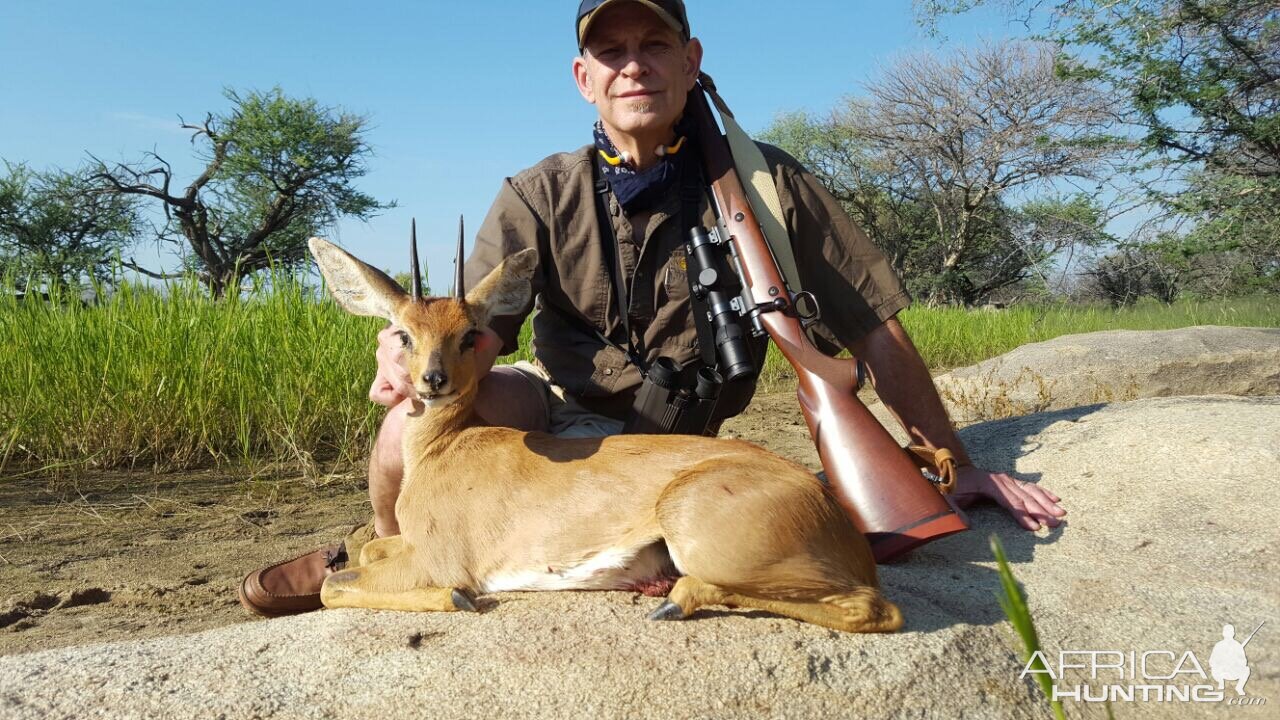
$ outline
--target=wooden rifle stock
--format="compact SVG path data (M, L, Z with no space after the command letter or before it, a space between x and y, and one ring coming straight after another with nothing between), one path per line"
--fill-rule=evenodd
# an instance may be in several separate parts
M697 123L704 169L721 218L736 249L748 294L756 306L773 306L759 320L797 373L799 402L824 467L831 492L856 526L869 538L877 562L883 562L931 540L967 529L965 521L923 475L909 456L858 399L856 360L830 358L811 344L796 313L783 278L738 177L728 143L713 116L701 84L690 93L686 111Z

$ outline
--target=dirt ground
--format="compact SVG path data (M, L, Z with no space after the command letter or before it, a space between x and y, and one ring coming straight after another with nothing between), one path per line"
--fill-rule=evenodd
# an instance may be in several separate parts
M29 475L0 476L0 656L68 646L196 632L251 619L238 604L235 591L242 576L256 567L338 541L355 525L370 517L362 470L320 479L286 474L266 478L230 468L170 474L100 473L56 481ZM792 389L760 394L747 412L726 424L721 434L750 440L818 470L817 459Z

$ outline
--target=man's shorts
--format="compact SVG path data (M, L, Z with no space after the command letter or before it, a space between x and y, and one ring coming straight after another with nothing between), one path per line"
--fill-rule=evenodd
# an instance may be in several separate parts
M590 438L621 434L624 425L623 421L589 411L580 404L549 376L541 367L526 361L519 361L513 364L494 366L493 371L519 375L529 382L543 401L550 433L560 438Z

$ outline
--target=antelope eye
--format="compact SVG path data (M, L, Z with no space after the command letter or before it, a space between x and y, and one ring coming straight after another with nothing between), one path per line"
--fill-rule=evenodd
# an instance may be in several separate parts
M400 331L398 334L400 340L403 348L408 348L412 346L412 341L410 337L407 332Z
M464 334L461 340L460 346L462 351L473 349L479 332L475 329L471 329Z

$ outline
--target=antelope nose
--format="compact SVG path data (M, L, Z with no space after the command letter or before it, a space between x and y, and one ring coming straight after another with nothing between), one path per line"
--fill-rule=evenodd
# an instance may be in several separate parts
M439 370L433 370L422 377L433 392L438 391L448 382L448 378L446 374Z

